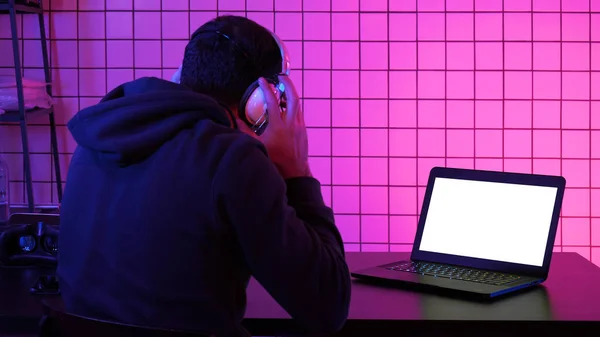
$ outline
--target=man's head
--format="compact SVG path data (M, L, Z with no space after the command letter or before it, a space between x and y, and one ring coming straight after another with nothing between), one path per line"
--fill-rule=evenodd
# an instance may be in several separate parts
M206 23L196 30L186 48L181 73L181 83L195 91L212 97L224 104L235 109L247 88L260 77L270 76L281 72L282 61L280 49L269 31L255 22L246 18L237 16L220 16Z

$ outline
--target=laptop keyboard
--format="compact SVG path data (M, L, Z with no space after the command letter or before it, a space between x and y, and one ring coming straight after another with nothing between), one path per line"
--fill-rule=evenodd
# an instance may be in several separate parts
M403 261L393 265L390 265L383 267L389 270L407 272L444 278L461 280L494 285L506 285L514 282L520 279L519 276L476 269L452 266L448 265L425 262Z

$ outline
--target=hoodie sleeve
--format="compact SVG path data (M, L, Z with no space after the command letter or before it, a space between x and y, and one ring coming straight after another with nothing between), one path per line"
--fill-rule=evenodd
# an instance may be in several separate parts
M214 208L218 220L229 223L235 231L251 272L255 278L271 295L303 328L316 333L330 333L340 330L348 316L351 288L350 274L345 261L343 243L335 224L332 210L324 204L319 181L308 177L290 179L285 182L264 151L257 146L248 146L241 150L233 150L224 158L214 183Z

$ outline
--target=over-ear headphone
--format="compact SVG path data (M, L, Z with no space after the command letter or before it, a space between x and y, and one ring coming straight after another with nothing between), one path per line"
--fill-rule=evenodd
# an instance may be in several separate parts
M238 114L240 119L245 123L258 135L262 134L268 124L268 112L266 99L260 87L257 79L247 88L240 101L238 108ZM280 112L284 112L286 108L286 101L285 86L279 80L279 76L289 76L290 70L290 59L288 51L284 43L275 33L271 32L271 35L279 48L282 60L281 72L269 75L265 77L269 83L273 85L275 95L278 99L280 108ZM230 36L217 30L211 32L227 39L231 41L237 49L241 49L242 53L246 54ZM180 81L182 66L180 66L178 70L172 77L173 82L179 83ZM197 32L200 33L209 33L207 32Z

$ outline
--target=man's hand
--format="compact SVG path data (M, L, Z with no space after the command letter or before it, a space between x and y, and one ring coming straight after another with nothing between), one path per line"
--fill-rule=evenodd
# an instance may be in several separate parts
M297 177L308 177L312 176L308 162L308 142L304 116L300 106L300 101L296 90L290 79L286 76L280 76L279 79L285 87L285 92L287 100L287 108L285 113L282 112L272 86L263 78L259 78L259 84L267 103L268 119L268 125L262 135L256 136L243 122L239 121L240 129L258 139L264 144L272 161L278 169L283 178L286 179Z

